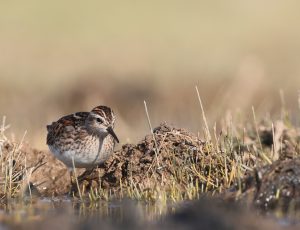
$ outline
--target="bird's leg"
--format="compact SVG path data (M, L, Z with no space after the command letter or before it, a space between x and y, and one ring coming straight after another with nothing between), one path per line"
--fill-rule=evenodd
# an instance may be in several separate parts
M75 175L73 169L69 169L70 181L71 185L72 185L76 183Z
M70 191L70 195L74 195L76 193L77 189L77 187L75 175L73 168L69 168L70 181L71 187Z
M91 169L87 169L76 179L80 182L81 182L89 175L93 172L95 168L89 168Z

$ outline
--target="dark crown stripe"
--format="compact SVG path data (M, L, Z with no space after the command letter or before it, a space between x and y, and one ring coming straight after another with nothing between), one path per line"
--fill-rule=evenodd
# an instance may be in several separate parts
M113 112L109 107L105 106L99 106L95 107L92 111L92 112L97 114L104 118L105 119L110 121L110 123L113 119Z

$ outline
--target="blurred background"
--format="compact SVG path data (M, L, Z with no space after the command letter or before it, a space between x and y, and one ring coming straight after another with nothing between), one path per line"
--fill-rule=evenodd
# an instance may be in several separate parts
M149 131L144 109L143 100L147 101L151 120L154 127L164 120L195 132L202 130L201 112L194 86L198 86L210 127L219 122L231 112L245 119L252 116L251 106L254 106L258 117L263 117L269 114L273 117L279 116L283 104L279 93L280 89L284 94L286 108L298 114L298 92L300 80L300 1L257 0L249 1L179 1L175 0L157 1L76 1L58 0L48 1L29 0L25 1L0 1L0 116L7 115L7 122L11 124L10 132L19 140L27 129L26 140L35 147L45 149L46 125L64 115L78 111L90 111L94 106L102 104L111 106L118 116L116 131L123 143L138 141Z

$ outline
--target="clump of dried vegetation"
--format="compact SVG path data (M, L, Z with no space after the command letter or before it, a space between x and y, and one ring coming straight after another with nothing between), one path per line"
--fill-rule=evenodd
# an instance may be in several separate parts
M21 144L13 144L8 140L4 134L5 130L9 127L5 125L5 118L3 118L2 124L0 130L0 197L1 199L14 197L18 195L22 182L21 178L24 174L26 165L25 158L21 157Z
M44 164L40 161L32 163L30 159L36 156L30 156L28 162L28 154L24 151L23 146L23 138L19 143L11 141L5 136L5 130L9 128L9 125L6 125L4 116L0 129L0 201L7 200L25 195L31 196L33 191L35 192L34 188L31 182L31 176L37 168Z

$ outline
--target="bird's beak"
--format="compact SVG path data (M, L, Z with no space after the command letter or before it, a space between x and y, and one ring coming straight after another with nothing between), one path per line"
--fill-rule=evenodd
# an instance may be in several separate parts
M108 133L113 136L113 137L117 142L118 144L119 142L119 140L112 128L110 125L107 129Z

